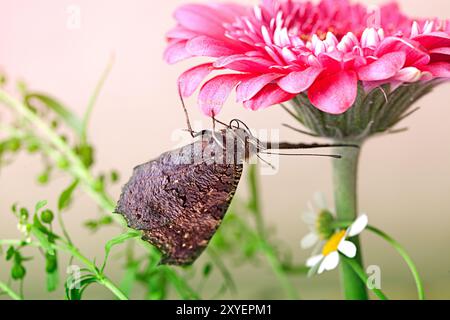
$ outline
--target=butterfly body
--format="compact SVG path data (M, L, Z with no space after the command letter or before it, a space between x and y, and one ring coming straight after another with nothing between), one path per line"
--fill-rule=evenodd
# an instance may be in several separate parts
M143 239L155 246L163 253L162 264L187 265L196 260L206 247L218 228L232 200L242 175L243 163L250 152L245 146L245 140L236 139L237 128L233 131L225 130L204 135L200 140L176 150L164 153L156 159L135 168L133 174L128 183L124 186L116 211L124 216L130 228L143 231Z

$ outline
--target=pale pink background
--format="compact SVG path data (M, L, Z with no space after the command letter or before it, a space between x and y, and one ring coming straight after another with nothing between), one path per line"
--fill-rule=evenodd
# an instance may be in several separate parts
M115 55L115 64L93 115L90 135L98 149L97 168L102 171L113 167L122 173L122 183L128 178L134 165L144 162L174 146L173 130L185 126L175 87L176 77L190 62L168 67L162 60L165 32L173 25L172 12L184 0L147 1L131 0L102 1L30 0L0 0L0 67L8 73L11 81L25 79L30 88L54 94L81 115L96 83L110 56ZM450 240L450 126L449 85L443 85L418 104L424 108L404 123L411 129L407 133L376 138L369 142L363 152L361 171L360 198L361 210L369 214L371 223L393 234L409 251L418 265L431 297L450 298L450 256L448 248ZM275 226L280 237L292 247L297 261L302 262L309 254L299 248L299 240L307 232L299 217L315 191L327 192L331 203L330 165L325 159L282 158L278 175L263 177L264 202L267 219ZM9 212L10 205L16 201L29 206L43 198L51 200L51 205L55 206L55 193L68 184L68 178L60 174L48 188L38 187L33 179L42 168L38 158L23 155L17 163L0 172L0 238L17 237L16 222ZM393 297L415 297L412 279L404 264L393 250L371 235L364 235L366 264L380 264L383 274L383 289ZM87 197L80 193L76 204L65 216L78 245L91 256L102 257L104 241L118 232L114 228L92 236L81 227L82 222L97 215L97 209ZM262 112L246 111L230 99L221 116L224 120L239 116L254 128L277 128L284 122L295 124L280 108L274 107ZM240 298L276 297L278 292L274 277L269 271L248 269L237 271L242 293ZM319 278L295 280L296 285L302 286L302 298L326 298L339 297L337 272ZM449 17L450 2L446 0L402 0L401 4L406 11L413 15ZM42 299L44 283L42 265L36 262L36 270L30 270L33 279L26 284L29 297ZM81 7L81 29L73 30L66 28L68 6L73 4ZM309 140L286 129L281 129L282 138L294 141ZM195 99L190 99L193 119L205 120L195 107ZM6 279L8 271L4 261L0 259L0 277ZM101 288L90 291L93 297L109 297ZM118 279L120 267L112 265L109 273ZM245 195L243 184L238 194ZM382 2L366 0L370 5ZM119 186L112 191L118 197Z

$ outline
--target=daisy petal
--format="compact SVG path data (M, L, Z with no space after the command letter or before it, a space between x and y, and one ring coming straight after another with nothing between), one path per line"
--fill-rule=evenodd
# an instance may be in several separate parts
M302 238L301 243L302 250L303 249L308 249L314 246L316 242L320 239L319 238L316 233L312 232Z
M306 266L311 267L312 267L318 264L323 259L323 255L317 255L309 258L306 262Z
M350 241L344 240L343 242L342 240L338 247L338 250L346 256L350 258L354 258L356 255L357 248L356 248L355 244Z
M322 262L318 272L319 274L321 273L325 270L329 271L334 269L338 266L339 262L339 254L336 250L325 257Z
M365 214L363 214L356 219L349 228L348 231L348 237L352 237L357 235L359 234L367 227L368 223L368 216Z

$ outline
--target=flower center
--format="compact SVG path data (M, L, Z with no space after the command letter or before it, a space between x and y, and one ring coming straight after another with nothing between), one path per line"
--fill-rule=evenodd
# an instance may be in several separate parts
M333 234L331 237L324 246L322 252L323 256L326 256L332 252L337 251L338 247L338 246L341 241L345 236L346 232L346 230L342 230Z

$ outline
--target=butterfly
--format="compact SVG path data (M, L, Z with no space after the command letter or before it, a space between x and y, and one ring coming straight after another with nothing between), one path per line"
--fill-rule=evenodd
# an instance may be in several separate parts
M125 218L130 228L142 231L143 239L156 247L162 254L161 264L182 265L192 264L205 249L220 225L232 201L242 175L244 164L251 156L261 154L273 149L294 149L336 146L350 146L343 144L317 144L263 143L256 138L242 121L234 119L228 125L219 121L225 128L220 130L204 130L195 134L191 127L187 110L181 97L181 99L187 121L188 129L195 141L178 149L163 153L156 159L135 167L131 178L124 186L115 211ZM338 158L338 155L318 155Z
M252 135L249 128L231 124L224 129L217 131L205 130L194 136L197 140L176 150L163 153L158 158L136 167L131 178L123 189L115 211L124 216L130 228L143 231L143 239L155 246L163 253L162 264L183 265L190 265L200 256L219 227L234 196L242 175L244 163L253 155L266 152L270 149L314 148L328 146L347 146L345 145L296 144L283 143L278 145L262 143ZM340 156L324 155L338 158ZM239 124L239 120L232 120Z

